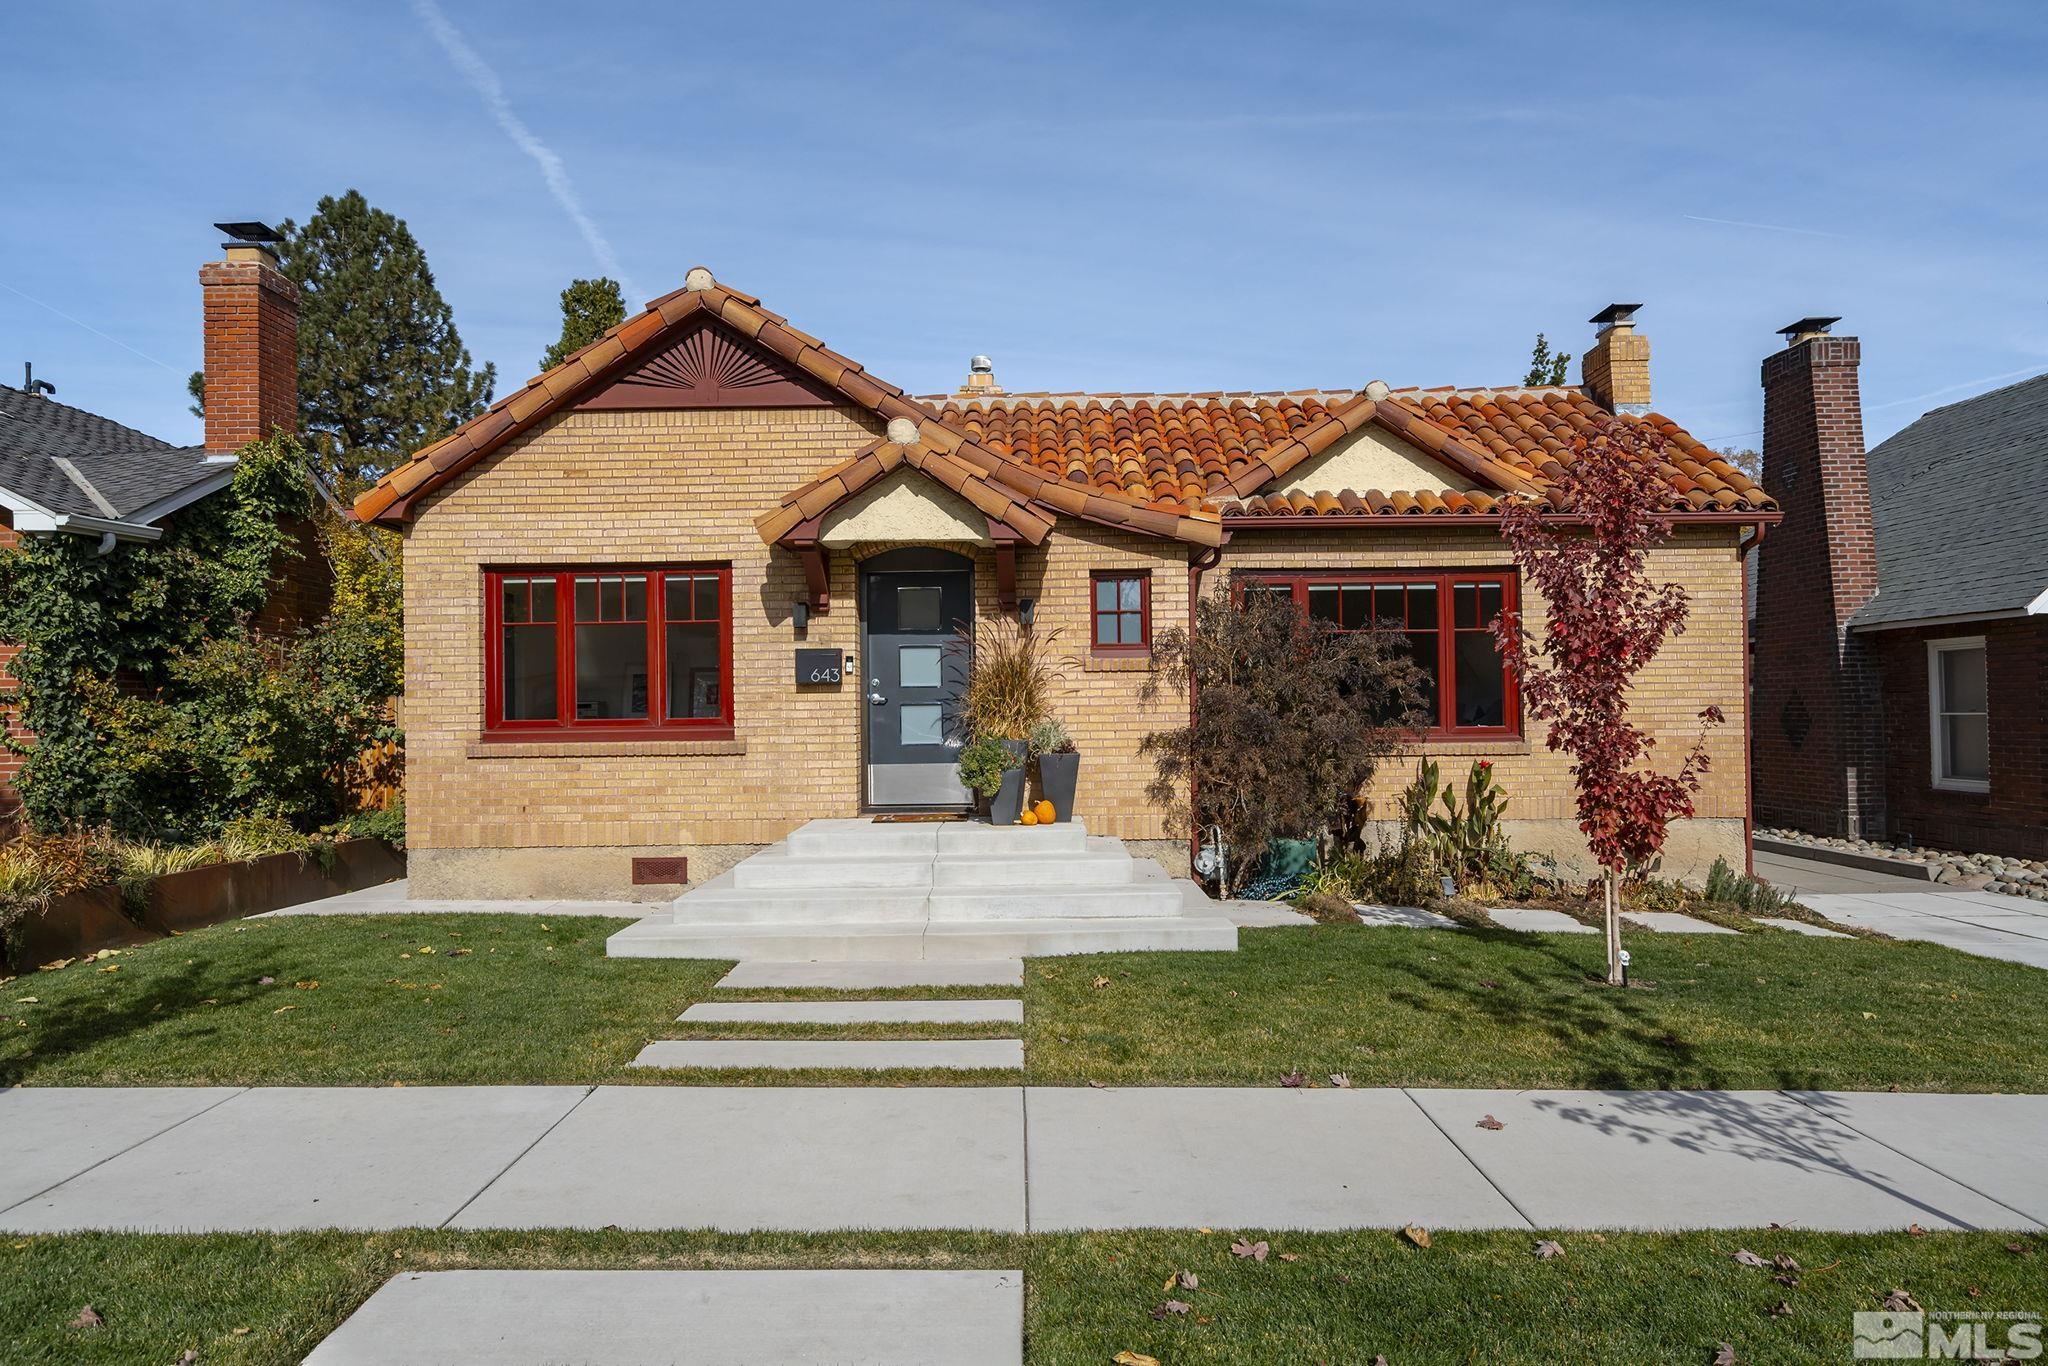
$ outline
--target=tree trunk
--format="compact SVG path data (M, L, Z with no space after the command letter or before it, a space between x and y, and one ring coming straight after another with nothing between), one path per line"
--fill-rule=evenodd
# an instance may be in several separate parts
M1603 910L1607 955L1607 981L1609 985L1621 986L1624 980L1621 959L1621 938L1618 879L1614 870L1606 868L1603 872Z

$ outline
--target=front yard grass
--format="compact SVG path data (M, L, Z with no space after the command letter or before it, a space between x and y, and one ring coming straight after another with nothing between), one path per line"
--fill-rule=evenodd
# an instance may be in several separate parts
M1356 1086L1899 1089L2048 1092L2048 973L1923 944L1759 933L1735 936L1628 935L1637 988L1603 987L1597 936L1530 936L1477 928L1446 932L1330 926L1243 931L1238 953L1144 953L1032 960L1025 966L1026 1080L1045 1085L1270 1085L1297 1069L1316 1085L1341 1072ZM684 1084L1011 1083L1015 1074L775 1072L680 1074L626 1066L648 1040L725 1033L768 1037L774 1029L682 1026L675 1016L711 994L724 963L604 958L603 939L626 922L613 919L423 915L261 919L225 925L0 985L0 1083L42 1085ZM982 1026L866 1026L841 1037L969 1037L997 1032ZM819 998L824 992L718 992L721 1000ZM967 988L932 995L1006 997L1015 989Z
M1128 1350L1177 1366L1193 1363L1369 1362L1379 1353L1398 1363L1605 1361L1707 1362L1725 1341L1743 1364L1848 1360L1852 1311L1876 1309L1890 1292L1903 1289L1930 1310L2040 1310L2042 1240L2008 1234L1834 1235L1761 1230L1684 1234L1557 1234L1564 1256L1544 1262L1532 1255L1538 1232L1439 1233L1425 1250L1384 1231L1325 1234L1248 1233L1272 1245L1264 1263L1230 1255L1235 1230L1030 1236L885 1232L830 1235L578 1232L404 1231L378 1234L37 1236L0 1240L0 1334L9 1362L168 1363L190 1349L208 1366L297 1362L392 1274L453 1268L1020 1268L1026 1272L1025 1359L1035 1366L1103 1363ZM1731 1260L1740 1248L1797 1260L1796 1286ZM98 1328L68 1327L87 1303L105 1318ZM1170 1297L1190 1306L1187 1315L1151 1316ZM1161 1288L1179 1271L1194 1273L1196 1289Z
M1603 950L1599 936L1321 926L1242 931L1237 954L1141 953L1030 961L1026 966L1026 1053L1032 1082L1050 1085L1269 1085L1298 1068L1317 1084L1341 1072L1356 1086L1748 1089L1753 1088L2048 1092L2048 973L1925 944L1872 940L1820 940L1776 932L1731 936L1628 933L1634 988L1602 986Z

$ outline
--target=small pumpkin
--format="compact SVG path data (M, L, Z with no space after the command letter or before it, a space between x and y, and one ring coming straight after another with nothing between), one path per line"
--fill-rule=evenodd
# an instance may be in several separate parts
M1033 809L1037 823L1044 824L1054 823L1056 819L1056 811L1050 800L1040 799Z
M1026 808L1022 811L1019 817L1019 824L1026 826L1036 826L1039 822L1035 809Z

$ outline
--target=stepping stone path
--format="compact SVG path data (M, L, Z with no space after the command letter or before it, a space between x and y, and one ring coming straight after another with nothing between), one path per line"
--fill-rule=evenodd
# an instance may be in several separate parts
M1811 937L1847 938L1852 937L1841 932L1794 919L1773 917L1757 917L1759 923Z
M875 1072L894 1070L1023 1070L1022 1003L1018 999L842 1000L782 1002L710 1001L690 1005L678 1018L682 1024L823 1027L996 1024L1014 1026L1006 1037L950 1039L797 1038L745 1037L657 1040L635 1057L633 1066L672 1069L844 1069ZM719 990L806 988L870 991L929 986L1022 986L1022 961L954 962L912 961L893 962L742 963L717 984Z
M1623 920L1637 927L1658 932L1732 935L1739 932L1727 927L1675 912L1645 912L1623 912Z
M1595 929L1560 911L1538 908L1488 908L1488 914L1501 928L1521 932L1544 933L1598 933Z
M310 1366L535 1366L600 1361L609 1366L727 1366L735 1362L857 1362L867 1366L925 1366L938 1362L1006 1366L1022 1362L1023 1272L839 1270L702 1271L473 1270L402 1274L389 1281L305 1359Z
M1458 923L1449 918L1422 908L1355 903L1361 922L1367 926L1430 929L1458 929Z

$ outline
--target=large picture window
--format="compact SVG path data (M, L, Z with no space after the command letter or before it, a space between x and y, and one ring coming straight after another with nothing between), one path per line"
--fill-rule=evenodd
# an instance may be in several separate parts
M1979 793L1989 791L1988 669L1985 642L1981 636L1928 641L1932 768L1932 781L1935 788Z
M729 735L732 727L730 569L722 566L647 569L605 568L489 571L486 575L486 732L521 737L664 734Z
M1408 652L1428 677L1435 712L1430 734L1442 738L1476 739L1519 736L1521 715L1515 680L1500 656L1489 627L1496 616L1518 607L1515 575L1504 571L1429 572L1250 573L1238 580L1242 592L1267 592L1290 598L1299 608L1344 630L1361 630L1380 622L1406 636Z

